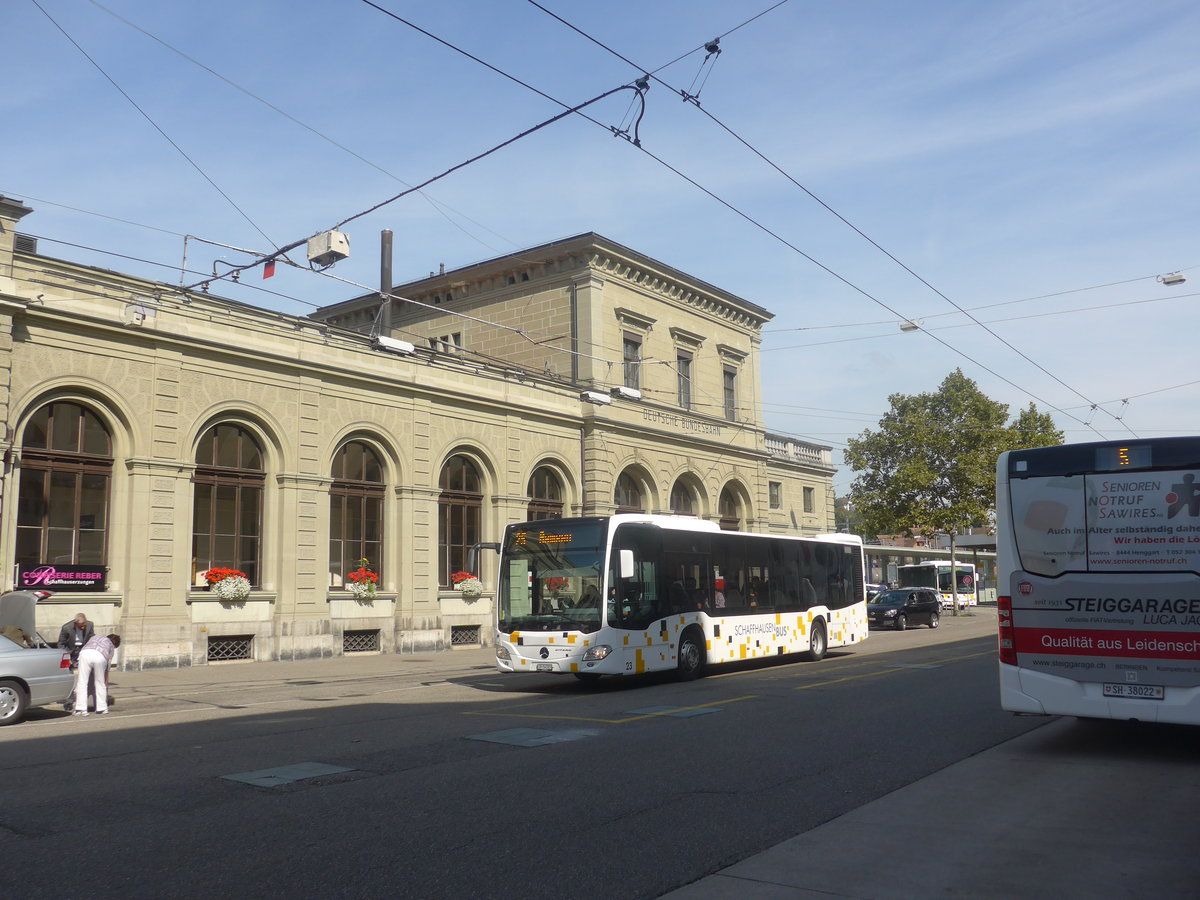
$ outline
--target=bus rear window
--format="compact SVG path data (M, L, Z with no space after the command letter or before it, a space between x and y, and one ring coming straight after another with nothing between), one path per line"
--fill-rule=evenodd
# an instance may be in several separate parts
M1013 535L1024 571L1053 577L1066 572L1113 572L1200 571L1200 545L1179 537L1200 525L1200 485L1195 472L1176 471L1126 472L1013 479L1009 484Z

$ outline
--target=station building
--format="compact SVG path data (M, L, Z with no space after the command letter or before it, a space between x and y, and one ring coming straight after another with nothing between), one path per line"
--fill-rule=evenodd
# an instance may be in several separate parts
M769 311L599 235L584 234L367 294L300 317L41 254L34 239L18 230L31 207L0 196L0 551L4 588L42 586L56 593L39 606L38 629L49 639L78 611L123 637L120 666L137 669L376 652L419 652L492 644L496 556L477 545L500 540L506 523L633 510L699 516L738 530L809 535L834 530L831 449L766 432L762 421L758 348ZM204 573L215 566L238 569L252 585L244 600L223 600L210 591ZM356 598L347 577L364 562L379 579L375 597ZM450 576L472 568L485 585L482 596L463 596Z

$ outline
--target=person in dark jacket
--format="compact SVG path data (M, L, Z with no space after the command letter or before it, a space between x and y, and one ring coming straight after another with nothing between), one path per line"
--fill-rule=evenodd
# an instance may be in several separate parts
M62 626L57 644L59 648L69 651L71 655L72 670L76 669L79 653L84 646L94 635L94 625L83 612L79 612L73 619Z
M94 635L94 625L83 612L79 612L73 619L62 626L57 643L58 647L69 652L71 659L71 672L76 672L78 665L78 656L83 647ZM75 694L74 690L64 703L64 709L70 709L74 707ZM89 685L89 698L94 696L94 685Z

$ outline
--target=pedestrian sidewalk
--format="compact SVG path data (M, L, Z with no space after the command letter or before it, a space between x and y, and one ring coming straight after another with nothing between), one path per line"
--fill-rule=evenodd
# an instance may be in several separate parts
M265 662L225 662L177 668L156 668L133 671L113 670L110 675L110 687L119 702L158 695L164 692L192 686L263 684L300 680L319 682L376 675L405 675L446 678L475 671L495 669L495 649L474 647L415 653L375 653Z
M1195 850L1200 838L1194 799L1200 795L1200 767L1195 763L1200 737L1186 727L1050 718L1046 725L949 767L710 876L662 896L674 900L832 900L903 900L938 897L1056 900L1080 898L1196 898L1200 866Z

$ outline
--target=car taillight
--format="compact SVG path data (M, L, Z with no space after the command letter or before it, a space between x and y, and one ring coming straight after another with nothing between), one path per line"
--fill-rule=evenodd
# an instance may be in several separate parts
M63 652L62 658L60 662L60 669L69 669L71 665L70 653Z
M1017 656L1015 648L1015 634L1013 623L1011 597L1005 596L997 597L998 625L999 659L1001 663L1016 666L1017 662Z

